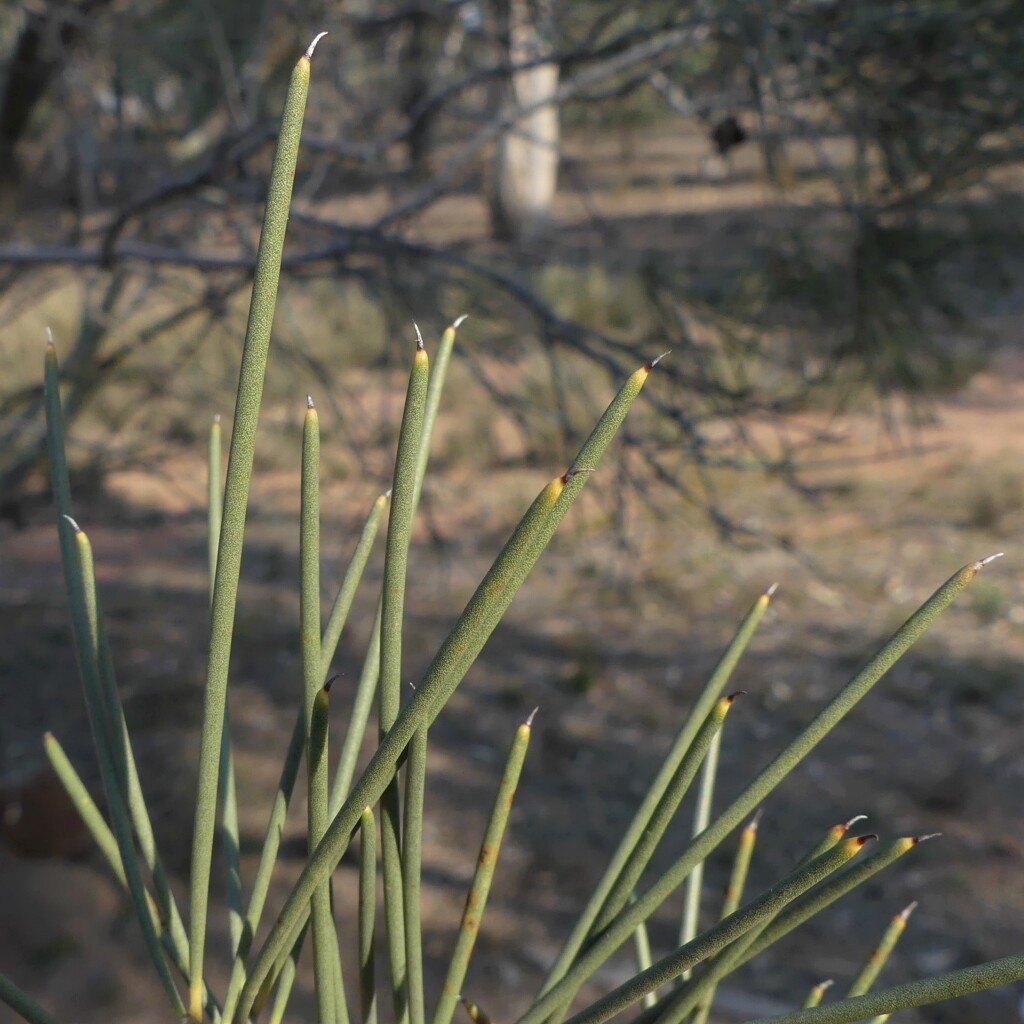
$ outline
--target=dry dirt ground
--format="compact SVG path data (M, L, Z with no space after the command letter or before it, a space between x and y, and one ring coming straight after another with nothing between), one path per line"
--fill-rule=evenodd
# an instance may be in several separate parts
M1021 815L1024 634L1024 576L1021 572L1024 483L1024 372L1008 356L954 397L942 400L910 437L918 454L894 456L895 439L868 413L831 425L839 437L807 475L825 489L814 505L753 475L730 485L737 514L795 539L801 559L772 546L743 551L721 543L693 511L658 517L642 502L628 501L617 530L601 497L615 482L596 478L432 732L425 843L424 920L430 994L436 991L505 749L519 720L539 704L535 735L467 989L502 1024L515 1020L555 954L695 693L750 601L774 580L779 592L733 682L747 692L727 724L716 805L724 806L930 591L964 563L1005 548L1006 552L767 802L749 892L777 879L827 826L861 812L882 836L944 833L739 972L721 991L719 1019L731 1022L797 1004L821 977L849 980L893 913L914 899L921 904L883 979L890 983L1019 951L1024 913L1024 819ZM0 778L7 789L6 842L0 846L0 967L69 1024L152 1022L162 1002L128 906L45 782L31 781L43 764L39 736L53 729L88 778L95 781L61 587L54 527L47 509L23 529L0 532ZM201 462L178 456L151 475L123 472L76 508L92 539L122 690L165 855L180 881L186 879L207 602ZM246 878L251 879L298 692L296 475L257 473L236 632L231 695ZM405 674L414 681L519 513L550 473L508 465L487 470L455 465L432 477L412 555ZM376 490L363 482L325 483L325 590L336 577ZM372 587L359 598L335 663L338 735L374 610ZM1005 990L899 1019L963 1024L1015 1020L1018 992ZM269 905L276 905L303 862L301 793L290 820L284 865ZM713 920L731 853L727 843L709 863L703 912ZM208 952L214 982L224 979L227 915L216 915ZM669 947L679 912L677 900L652 922L656 951ZM353 866L345 860L336 883L339 920L351 920ZM656 864L663 865L687 840L691 810L688 801ZM303 975L291 1020L311 1019L310 980ZM630 966L626 955L603 971L592 993L617 983ZM782 425L795 432L815 424L810 413ZM15 799L26 784L30 792L18 820Z

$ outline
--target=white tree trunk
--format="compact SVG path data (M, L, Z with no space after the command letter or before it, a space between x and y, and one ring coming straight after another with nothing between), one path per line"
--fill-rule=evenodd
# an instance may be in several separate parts
M543 234L550 221L551 210L557 187L560 136L558 107L554 101L559 81L558 63L548 62L514 72L511 82L511 100L515 109L524 112L501 137L498 144L493 215L495 233L505 238L528 239ZM528 0L509 0L510 59L514 66L541 58L552 51L537 18L531 17Z

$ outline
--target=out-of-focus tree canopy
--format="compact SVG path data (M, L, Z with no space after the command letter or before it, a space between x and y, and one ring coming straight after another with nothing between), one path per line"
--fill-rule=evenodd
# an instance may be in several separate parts
M251 266L277 115L290 66L317 29L330 31L317 56L285 268L308 303L291 311L297 335L351 329L343 306L357 292L375 331L385 335L410 314L440 323L469 307L510 355L539 338L557 384L560 359L580 360L608 374L666 348L676 351L666 370L683 390L664 405L663 455L646 453L652 469L671 478L682 460L736 460L741 431L710 435L702 424L806 399L808 388L843 373L889 391L953 381L979 354L961 347L965 295L998 285L1003 235L1019 220L1018 178L1024 137L1024 6L1014 0L880 2L711 0L560 4L536 0L404 0L326 5L302 2L34 0L0 10L0 208L7 231L0 245L0 331L24 331L26 312L76 281L75 301L64 302L70 415L103 406L104 385L119 379L135 395L162 396L168 368L202 357L203 341L236 307ZM6 490L20 485L39 457L38 390L30 371L0 384L0 480ZM746 179L762 191L762 216L720 203L712 216L679 205L697 186L727 189ZM679 152L678 170L638 205L650 152ZM558 193L520 181L509 192L508 177L556 173ZM300 357L328 378L333 369L308 346ZM562 408L561 428L572 432L572 409ZM504 390L477 364L484 386ZM8 334L3 358L19 359Z

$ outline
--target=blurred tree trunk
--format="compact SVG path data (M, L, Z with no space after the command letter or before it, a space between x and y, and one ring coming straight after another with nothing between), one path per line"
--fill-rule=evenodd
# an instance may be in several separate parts
M404 111L412 121L407 141L410 169L422 178L430 174L430 161L436 112L418 112L418 106L430 89L430 70L434 63L436 45L433 36L437 33L430 12L421 9L413 11L409 16L409 41L404 57L404 62L401 104Z
M509 56L512 67L522 67L511 75L511 100L516 109L525 111L499 139L492 211L492 227L497 237L509 239L529 239L543 234L549 223L551 208L556 191L560 144L559 110L555 98L559 82L559 68L556 62L539 63L526 67L521 66L544 58L553 52L550 13L542 3L531 4L529 0L509 0L508 11Z
M111 0L86 0L78 4L50 3L26 6L25 22L14 49L5 79L0 90L0 178L11 178L17 174L16 151L29 123L33 111L65 66L72 46L84 27L88 17L107 4Z

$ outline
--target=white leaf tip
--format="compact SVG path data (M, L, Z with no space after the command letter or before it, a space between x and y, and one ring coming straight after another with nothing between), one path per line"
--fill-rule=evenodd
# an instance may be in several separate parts
M316 48L321 39L329 33L325 30L317 34L307 48L304 55L307 60L311 59Z
M980 560L974 564L978 568L983 567L1000 558L1005 556L1005 552L998 552Z

